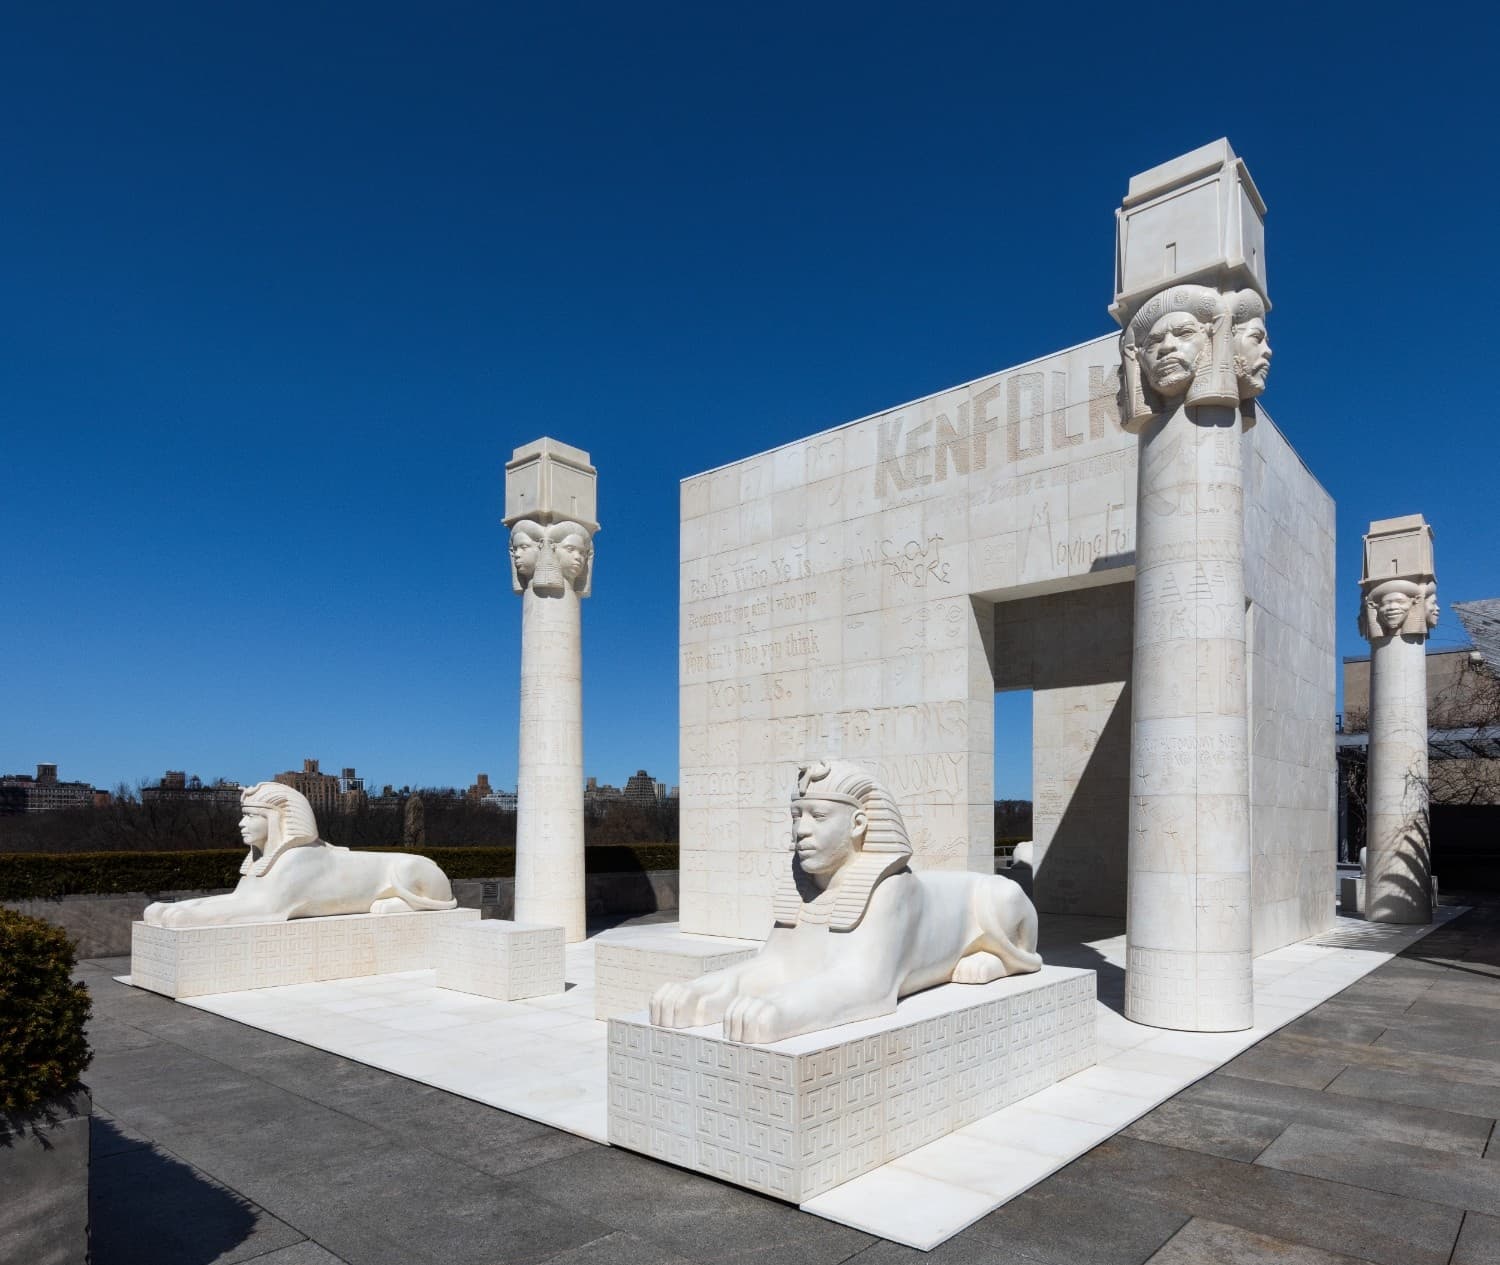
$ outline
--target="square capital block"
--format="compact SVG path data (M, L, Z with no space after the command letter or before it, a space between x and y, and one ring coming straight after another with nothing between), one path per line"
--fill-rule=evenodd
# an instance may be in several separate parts
M1269 307L1264 258L1264 204L1243 161L1235 155L1227 140L1220 139L1133 177L1117 217L1115 300L1110 312L1122 326L1148 297L1174 284L1197 283L1226 288L1254 288Z
M1364 558L1361 584L1367 586L1393 579L1421 582L1430 581L1435 577L1432 528L1420 514L1373 521L1364 539Z
M590 463L588 453L550 438L544 437L516 449L506 467L505 525L510 526L522 519L530 518L544 524L566 520L578 521L591 532L597 530L596 470Z

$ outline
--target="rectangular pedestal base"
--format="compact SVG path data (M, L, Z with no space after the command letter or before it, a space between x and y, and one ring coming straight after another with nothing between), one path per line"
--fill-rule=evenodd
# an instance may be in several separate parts
M492 919L447 925L437 931L436 986L506 1001L564 993L565 989L565 943L563 926Z
M176 929L152 926L139 921L132 924L131 984L176 998L431 968L435 965L436 933L440 927L479 922L479 910L457 908L450 910L384 914L361 914L294 919L287 922Z
M672 932L651 937L615 942L604 939L595 942L595 1019L605 1020L646 1008L654 991L664 983L689 980L739 963L757 954L759 945L734 946Z
M903 1000L895 1014L758 1047L726 1041L720 1025L682 1030L656 1028L640 1013L609 1020L608 1106L610 1143L791 1202L800 1203L1095 1064L1096 980L1094 971L1045 966L1039 973L982 985L945 985Z

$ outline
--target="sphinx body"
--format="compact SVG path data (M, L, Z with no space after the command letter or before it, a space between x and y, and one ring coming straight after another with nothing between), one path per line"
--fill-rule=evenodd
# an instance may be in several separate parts
M286 921L295 918L362 913L380 914L456 908L449 880L431 859L417 855L356 852L318 839L315 818L305 797L293 788L265 781L242 792L241 835L250 847L236 889L226 894L175 902L157 902L147 907L142 918L149 925L177 928Z
M898 809L883 788L858 766L837 762L804 768L793 804L793 852L776 894L776 923L759 955L745 963L689 981L664 985L652 998L649 1015L656 1025L681 1028L721 1022L729 1040L763 1043L894 1012L899 998L943 982L979 983L1038 970L1036 909L1019 886L1005 877L956 872L914 873L907 864L912 850Z

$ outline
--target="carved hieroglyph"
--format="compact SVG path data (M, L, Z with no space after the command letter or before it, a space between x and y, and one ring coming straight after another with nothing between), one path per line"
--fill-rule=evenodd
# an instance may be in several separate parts
M586 453L546 438L516 449L506 473L506 510L513 589L522 596L522 629L515 914L518 921L563 926L567 942L581 941L585 934L580 600L591 591L596 475Z
M1369 742L1367 780L1367 836L1364 915L1371 921L1427 924L1432 918L1429 808L1426 640L1438 617L1431 528L1420 514L1374 522L1365 538L1360 631L1371 642Z
M899 997L945 982L981 983L1038 970L1036 910L1017 884L1001 876L948 872L914 874L908 864L912 851L901 812L881 783L861 767L837 760L803 768L792 804L792 846L777 890L775 924L761 952L747 962L690 981L663 985L650 1002L651 1022L665 1027L694 1027L722 1020L725 1038L762 1044L893 1012Z
M352 851L321 841L311 805L299 791L276 782L261 782L242 791L241 835L250 850L240 869L241 879L231 893L176 902L155 902L145 909L142 920L155 927L180 928L276 922L309 917L346 914L380 914L449 909L457 906L448 879L434 862L424 856Z
M1115 316L1122 326L1122 425L1139 435L1127 940L1126 1016L1139 1023L1190 1030L1236 1030L1252 1025L1250 792L1247 715L1243 425L1250 424L1269 369L1260 220L1265 210L1243 164L1222 141L1135 178L1120 213ZM1215 218L1192 211L1194 190L1231 212Z

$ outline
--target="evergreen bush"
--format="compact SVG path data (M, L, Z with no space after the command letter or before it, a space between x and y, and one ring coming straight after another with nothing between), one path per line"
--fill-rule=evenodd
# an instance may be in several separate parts
M0 908L0 1113L23 1113L72 1089L91 1057L84 1030L92 1007L87 989L70 978L75 961L73 944L62 931L41 920Z

